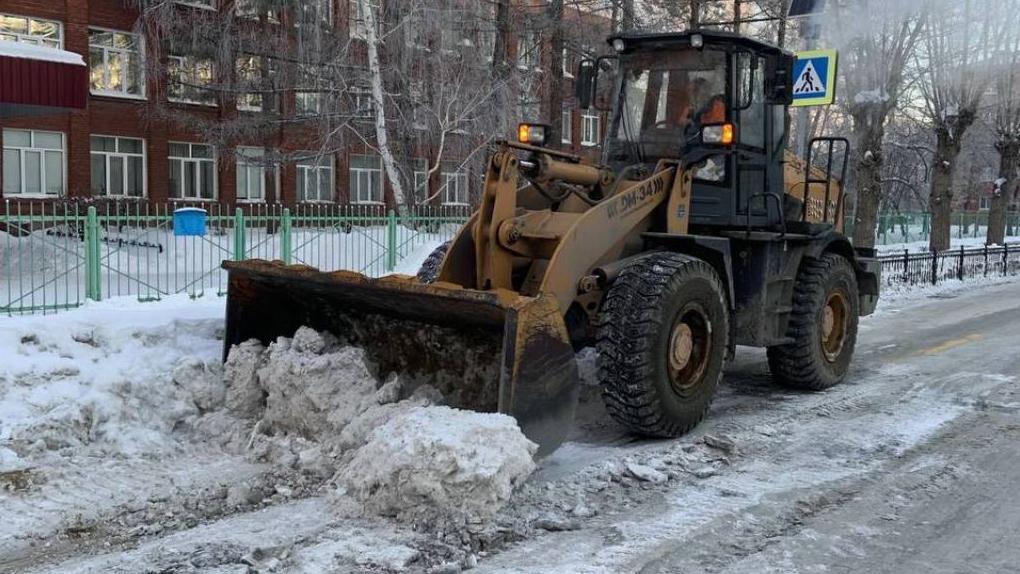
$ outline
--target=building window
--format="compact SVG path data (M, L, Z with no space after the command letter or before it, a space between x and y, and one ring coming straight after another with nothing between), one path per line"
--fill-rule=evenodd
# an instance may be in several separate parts
M600 137L600 117L598 113L587 110L582 113L582 145L591 147L599 145Z
M146 193L146 185L144 143L142 139L95 135L90 138L91 175L91 191L94 196L144 197Z
M413 196L416 202L420 203L426 201L429 195L428 182L428 174L429 168L428 161L424 159L415 159L413 162L413 180L414 192Z
M352 106L352 116L358 118L371 118L374 114L374 100L371 91L368 87L355 87L350 90L350 94Z
M55 132L3 129L3 194L9 196L58 196L64 194L65 154L64 134Z
M215 153L212 146L200 144L178 143L170 142L169 147L169 194L171 198L182 199L200 199L211 200L216 198L216 190L217 186Z
M573 72L577 65L576 59L568 49L564 47L562 54L562 75L566 78L571 79L575 78Z
M367 10L374 10L373 14L377 12L378 6L378 0L350 0L349 5L349 33L352 38L366 40L368 36L366 13Z
M979 198L979 210L984 211L990 210L992 201L990 197L985 196Z
M167 96L170 101L207 105L216 105L216 94L210 89L213 79L213 60L191 56L178 56L170 55L168 59L168 79Z
M275 23L280 23L279 12L277 8L270 6L266 6L266 2L261 2L258 0L235 0L234 5L234 12L236 17L241 18L258 20L261 16L265 15L268 21Z
M561 143L568 144L572 143L572 111L570 108L564 107L561 113Z
M236 196L238 200L264 201L266 197L267 185L267 173L275 179L277 171L267 165L264 148L254 147L237 147L236 152Z
M299 201L333 201L334 175L333 159L332 155L319 157L314 155L297 161L298 197Z
M520 68L525 69L540 68L541 38L535 31L527 31L520 35L518 42L517 61Z
M263 60L258 56L241 56L235 61L236 78L240 92L237 97L237 109L243 111L260 111L272 108L272 98L263 95L265 81L272 77L272 69L263 70ZM253 90L245 94L244 90ZM264 72L269 78L263 77Z
M89 39L90 89L93 94L135 97L144 97L144 80L142 64L143 55L140 37L134 34L96 29L89 29Z
M298 116L311 116L320 114L323 110L323 100L325 89L321 75L317 73L311 67L301 66L299 69L299 80L300 84L295 94L295 110Z
M349 176L350 180L351 202L362 204L376 204L383 203L382 168L380 156L352 155L350 159Z
M212 10L216 10L216 0L173 0L174 3Z
M464 205L468 204L468 172L455 162L443 163L440 181L441 185L442 199L442 203L446 205Z
M333 11L333 0L303 0L299 3L300 9L300 18L297 23L298 26L319 26L328 28L332 28L334 20Z
M63 47L63 31L61 22L7 14L0 14L0 40L6 40L60 49Z

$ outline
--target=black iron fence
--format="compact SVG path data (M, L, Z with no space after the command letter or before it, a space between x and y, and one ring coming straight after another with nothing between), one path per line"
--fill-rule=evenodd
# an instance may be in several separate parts
M934 285L947 280L963 280L971 278L1016 275L1020 274L1020 242L1001 246L969 248L962 247L938 253L905 250L900 253L886 253L880 257L882 268L882 280L885 285L906 284L911 285L930 284Z

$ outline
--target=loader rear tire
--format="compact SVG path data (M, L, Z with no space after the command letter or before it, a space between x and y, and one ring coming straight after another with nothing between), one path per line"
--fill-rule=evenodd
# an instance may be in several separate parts
M600 319L596 346L598 373L607 410L613 418L636 433L651 437L672 438L686 433L704 418L721 379L728 346L728 313L721 281L712 266L701 260L680 254L663 252L641 257L623 269L605 297Z
M427 284L433 283L437 278L446 254L453 240L448 240L434 249L422 264L416 276L419 282Z
M819 258L805 259L799 270L794 288L793 305L787 335L793 341L788 344L769 347L767 353L769 368L775 380L786 386L808 390L824 390L841 382L847 373L854 351L857 336L859 309L858 287L854 270L847 259L834 253L828 253Z

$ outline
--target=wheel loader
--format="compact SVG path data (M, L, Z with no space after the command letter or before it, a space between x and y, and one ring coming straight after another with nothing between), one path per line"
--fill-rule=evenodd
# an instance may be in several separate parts
M543 455L555 449L569 434L581 386L574 351L589 345L597 350L597 374L608 414L635 433L651 437L675 437L693 428L705 415L736 345L765 347L772 376L783 384L820 391L844 379L854 351L859 317L873 312L879 295L879 266L873 250L855 249L843 234L843 195L836 167L846 163L846 139L816 139L802 161L786 151L793 56L773 46L725 32L695 31L669 34L621 34L608 39L616 54L582 62L577 73L578 104L586 108L602 97L611 113L601 159L593 162L546 146L547 126L522 123L516 141L500 141L490 153L479 208L451 241L432 254L417 277L396 275L375 279L351 272L323 272L310 267L256 260L223 263L229 274L224 354L234 345L253 338L267 344L306 325L363 348L381 375L397 372L406 385L436 385L454 406L511 414Z

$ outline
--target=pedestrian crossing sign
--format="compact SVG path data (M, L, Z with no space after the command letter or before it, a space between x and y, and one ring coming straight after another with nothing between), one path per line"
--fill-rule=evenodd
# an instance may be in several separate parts
M796 60L794 64L793 85L793 106L806 106L829 105L834 102L837 64L837 50L815 50L796 53Z

